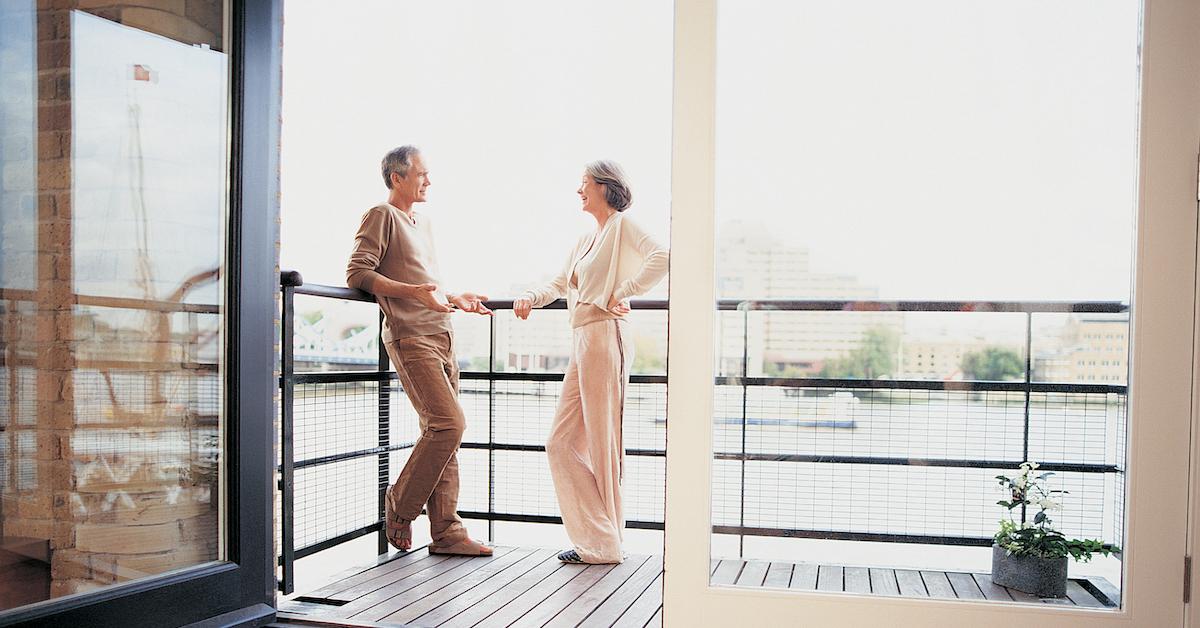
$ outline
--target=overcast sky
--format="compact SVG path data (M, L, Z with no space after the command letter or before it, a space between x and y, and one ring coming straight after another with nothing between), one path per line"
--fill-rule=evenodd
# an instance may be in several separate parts
M892 298L1067 299L1128 299L1135 176L1138 3L1132 0L1068 0L1053 2L912 1L788 2L741 0L719 4L717 220L757 220L783 241L810 249L814 270L854 275ZM340 284L354 231L364 210L386 197L377 165L385 150L405 142L422 146L431 170L430 202L419 208L433 218L445 280L451 287L482 290L500 296L556 271L576 235L591 227L574 194L584 162L605 156L625 164L634 182L633 217L666 242L669 224L672 5L664 0L464 2L355 1L332 5L310 0L291 0L285 5L282 265L301 270L308 282Z

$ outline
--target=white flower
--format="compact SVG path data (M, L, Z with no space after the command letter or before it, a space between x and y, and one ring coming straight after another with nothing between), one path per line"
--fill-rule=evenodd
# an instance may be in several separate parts
M1027 476L1022 475L1017 478L1013 483L1020 489L1025 489L1028 484L1028 480Z
M1041 509L1046 510L1052 510L1054 511L1061 510L1061 504L1051 499L1047 498L1042 498L1038 503Z
M1039 464L1035 462L1030 461L1026 461L1019 465L1021 469L1027 472L1035 470L1039 468Z

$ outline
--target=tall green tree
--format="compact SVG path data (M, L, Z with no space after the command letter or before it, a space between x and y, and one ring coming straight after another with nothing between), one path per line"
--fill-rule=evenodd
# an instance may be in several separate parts
M819 373L820 377L835 378L876 379L892 375L895 369L899 343L899 337L896 331L883 327L877 327L866 330L861 346L842 357L827 361Z
M964 355L962 359L961 368L966 378L974 380L997 381L1017 380L1023 378L1025 366L1020 353L1010 348L998 347L987 347L981 350L969 352Z

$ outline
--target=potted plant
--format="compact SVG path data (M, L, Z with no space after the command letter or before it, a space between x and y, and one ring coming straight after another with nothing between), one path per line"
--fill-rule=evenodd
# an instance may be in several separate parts
M1000 528L994 537L992 560L992 580L997 584L1043 597L1063 597L1066 589L1068 557L1087 563L1095 553L1106 555L1121 553L1119 547L1093 539L1068 539L1054 527L1049 513L1062 510L1061 498L1067 491L1048 488L1048 479L1054 475L1051 471L1036 474L1039 464L1027 461L1021 464L1019 473L1014 479L1002 474L995 476L1000 485L1009 495L1009 499L996 502L1007 509L1004 517L1000 522ZM1022 509L1020 522L1013 519L1013 510ZM1034 512L1032 524L1024 520L1029 512Z

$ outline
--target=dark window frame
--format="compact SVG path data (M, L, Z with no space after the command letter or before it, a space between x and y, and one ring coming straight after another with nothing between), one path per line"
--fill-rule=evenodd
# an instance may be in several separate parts
M230 44L231 98L230 195L225 284L226 311L225 431L226 505L225 521L226 560L0 613L0 626L19 624L35 626L174 626L215 619L215 625L264 625L274 620L276 581L273 540L275 344L275 327L277 282L275 253L277 236L282 0L230 0L231 36Z

